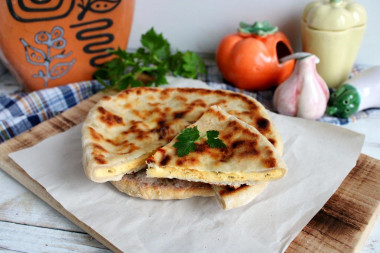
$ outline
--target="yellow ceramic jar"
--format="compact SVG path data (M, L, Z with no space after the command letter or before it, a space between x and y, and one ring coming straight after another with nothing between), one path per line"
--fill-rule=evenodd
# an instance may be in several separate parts
M347 79L351 71L358 52L363 35L365 30L367 18L366 11L364 7L358 4L348 0L323 0L309 3L304 9L302 23L302 37L303 51L315 54L321 60L317 67L317 71L325 81L330 88L334 88L338 86Z

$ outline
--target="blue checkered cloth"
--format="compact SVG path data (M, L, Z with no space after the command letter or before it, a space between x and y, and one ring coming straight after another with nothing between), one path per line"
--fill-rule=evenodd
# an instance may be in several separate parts
M73 83L63 86L55 87L27 93L23 91L19 85L17 90L9 93L0 94L0 143L12 138L48 119L58 115L69 108L88 98L96 93L104 87L96 81L86 81L82 82ZM273 91L248 92L225 83L214 61L206 61L208 75L198 77L214 88L229 90L246 94L253 97L263 104L268 109L274 111L272 104ZM365 118L374 113L380 113L380 108L376 109L370 109L359 112L347 119L346 119L325 116L318 120L338 125L346 124L360 119ZM360 72L363 67L357 66L353 69L353 74ZM5 86L0 78L0 90Z

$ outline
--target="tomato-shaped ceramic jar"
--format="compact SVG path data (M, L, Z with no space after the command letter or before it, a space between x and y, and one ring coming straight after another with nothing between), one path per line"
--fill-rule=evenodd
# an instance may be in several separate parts
M107 49L126 48L133 19L134 0L46 0L42 1L20 0L16 1L10 0L0 1L0 58L4 64L22 85L31 90L35 90L62 85L77 81L90 80L97 67L112 57Z
M270 26L269 22L255 22L252 26L242 22L239 29L238 33L225 36L221 41L216 52L216 58L219 69L225 79L236 87L249 90L265 90L277 86L288 78L292 72L294 67L294 59L281 63L280 59L294 52L289 41L285 34L279 31L277 27Z

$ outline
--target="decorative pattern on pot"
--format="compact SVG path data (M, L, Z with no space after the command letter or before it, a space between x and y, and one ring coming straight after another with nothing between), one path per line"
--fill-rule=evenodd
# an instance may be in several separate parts
M69 62L59 62L53 65L52 64L55 59L63 59L69 57L72 53L72 51L65 54L65 50L64 49L66 45L66 41L63 37L64 31L62 27L56 26L50 33L45 31L38 32L35 37L35 43L47 46L46 51L40 48L34 47L32 46L22 38L20 40L24 46L27 62L31 64L41 66L42 69L38 70L38 74L31 75L34 77L41 78L44 80L44 87L47 87L50 79L57 79L63 76L70 70L74 63L76 59L73 59ZM63 49L61 52L54 55L51 55L53 48L58 50Z
M96 67L111 59L112 55L106 50L120 48L126 49L133 18L135 0L65 0L48 0L40 1L20 0L16 1L6 0L0 2L0 59L22 85L31 90L35 90L62 85L73 82L91 80Z

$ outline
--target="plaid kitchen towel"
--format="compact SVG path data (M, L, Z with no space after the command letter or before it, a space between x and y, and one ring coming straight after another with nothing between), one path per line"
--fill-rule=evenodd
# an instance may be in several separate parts
M61 113L71 107L88 98L103 88L97 81L89 81L74 83L63 86L45 89L28 93L22 91L19 86L17 91L9 93L1 93L1 89L8 88L5 83L1 82L1 75L0 77L0 143L20 134L38 124ZM225 83L214 61L206 61L206 65L208 70L208 74L198 78L208 83L212 88L224 89L242 93L252 96L262 103L266 108L273 111L272 103L273 91L250 92L242 90ZM319 121L329 122L330 123L340 125L346 124L368 116L374 113L380 113L380 109L371 109L359 112L347 119L323 116ZM364 67L356 65L353 71L353 75L361 71Z
M0 143L13 137L27 130L40 123L61 113L71 107L88 98L103 87L97 82L89 82L80 82L58 87L50 88L28 93L21 91L17 91L10 94L4 94L0 95Z

